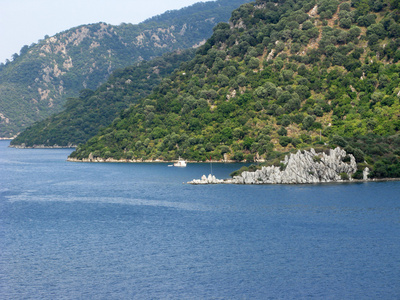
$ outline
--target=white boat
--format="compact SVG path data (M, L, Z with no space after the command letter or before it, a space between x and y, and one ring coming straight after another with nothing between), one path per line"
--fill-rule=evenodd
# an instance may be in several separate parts
M174 167L186 167L186 165L187 165L185 160L184 160L179 157L179 159L175 164L174 162Z

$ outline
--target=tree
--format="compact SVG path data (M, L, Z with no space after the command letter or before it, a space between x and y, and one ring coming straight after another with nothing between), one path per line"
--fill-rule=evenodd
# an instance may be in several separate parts
M335 65L342 65L344 64L346 60L346 56L338 52L335 52L332 56L332 63Z
M275 97L277 89L276 90L276 85L274 83L267 81L264 85L265 91L265 95L271 97Z
M229 153L230 151L229 147L225 145L221 145L219 148L220 152L222 155L226 153Z
M250 58L250 59L248 63L248 67L251 69L255 69L259 67L259 59L258 59L254 57Z
M400 4L398 0L390 0L390 4L392 9L395 9L400 8Z
M367 35L368 37L372 35L377 35L380 39L385 37L387 33L384 27L381 23L377 24L374 24L370 25L367 29Z
M29 46L28 45L24 45L21 49L20 52L20 56L21 56L25 55L28 51L29 50Z
M234 153L233 160L237 161L238 162L239 162L243 161L244 157L244 156L243 152L239 151L238 151Z
M287 134L287 130L283 127L281 127L278 131L277 129L277 133L281 136L286 136Z
M233 137L236 139L242 139L244 137L244 133L242 129L243 128L235 128L233 131Z
M233 136L232 129L230 127L226 127L221 130L221 141L226 143L231 141L231 140Z
M341 3L339 7L340 9L340 11L349 11L351 10L351 6L350 3L346 2L345 3Z
M246 149L249 150L254 142L254 139L250 137L245 137L243 142L243 146L245 150Z
M229 24L220 22L222 23L220 23L215 26L213 30L214 32L213 37L212 35L211 39L214 44L218 43L222 43L226 41L228 39L229 35L230 28Z
M279 143L282 147L286 147L287 145L291 143L292 139L290 137L284 136L280 136L279 139Z
M261 87L256 88L255 93L257 97L262 98L266 97L267 93L267 91L264 87L260 86Z
M343 29L348 29L350 28L352 24L352 20L349 18L344 18L340 19L340 27L345 28Z
M303 119L303 127L304 129L309 130L312 126L313 125L315 120L312 116L309 115L307 116Z
M277 103L279 104L283 104L289 101L290 100L292 96L291 96L290 92L286 91L285 91L281 93L278 98Z
M15 61L18 59L19 55L16 53L15 52L12 56L12 60Z
M302 30L305 31L310 29L314 27L313 23L312 22L308 20L309 21L305 21L302 26Z
M332 143L343 148L348 144L346 140L342 137L338 135L334 135L332 139Z
M220 74L218 76L218 82L221 87L224 87L229 85L229 79L226 75Z

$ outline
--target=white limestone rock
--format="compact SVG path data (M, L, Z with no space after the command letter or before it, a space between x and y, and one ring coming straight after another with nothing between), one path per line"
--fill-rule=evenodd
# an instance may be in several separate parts
M317 154L313 148L310 151L298 152L294 154L287 155L281 163L286 167L283 171L277 166L264 167L260 170L253 172L244 171L240 176L235 176L231 182L241 184L263 184L267 183L274 184L289 184L310 183L327 182L342 181L341 174L346 173L350 181L352 175L357 171L357 167L355 159L353 155L347 154L345 150L338 148L331 149L329 155L323 153ZM350 159L350 162L343 162L347 155Z
M370 178L368 178L370 171L370 170L367 166L363 171L363 180L367 180Z
M198 179L194 179L191 181L187 183L191 184L217 184L224 183L224 180L217 179L214 175L209 174L208 177L205 175L202 176L200 180Z

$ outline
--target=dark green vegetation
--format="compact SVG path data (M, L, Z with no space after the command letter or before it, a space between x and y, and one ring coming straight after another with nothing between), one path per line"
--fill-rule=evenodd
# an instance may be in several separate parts
M198 51L194 59L184 64L168 78L164 79L154 92L139 103L124 111L112 124L71 154L72 158L82 159L90 156L117 159L156 159L171 160L180 156L190 160L204 161L211 157L218 160L225 158L238 161L262 158L269 159L278 157L276 153L328 144L335 145L340 137L345 143L341 146L350 148L360 163L364 158L372 169L375 177L397 176L399 167L398 138L400 110L399 99L400 93L400 14L396 1L379 1L357 0L349 1L300 0L296 1L260 1L242 6L232 13L231 26L222 23L216 26L212 37ZM385 152L379 153L373 146L377 146Z
M22 145L26 147L32 147L36 145L47 146L68 146L86 142L91 137L98 133L99 129L107 126L118 116L120 112L149 94L155 86L161 82L162 77L172 73L182 62L190 60L194 56L195 50L192 49L181 52L173 52L147 62L142 62L124 69L114 71L107 82L102 85L95 91L87 89L80 91L80 98L70 98L65 105L64 110L60 113L38 122L28 128L17 137L11 141L11 146Z
M36 44L23 46L19 54L14 54L12 62L8 61L4 64L0 64L0 137L11 137L36 121L41 120L53 114L61 111L68 97L78 97L80 89L96 89L101 83L105 82L113 70L129 66L142 60L147 60L178 49L186 49L197 45L208 38L212 33L212 28L219 22L224 22L228 20L233 9L250 0L220 0L213 2L200 3L177 11L171 11L164 14L150 19L138 25L124 24L117 26L101 23L86 25L74 28L58 34L52 37L47 37Z
M375 178L400 178L400 136L399 134L392 136L379 136L370 132L369 134L362 136L356 136L345 138L338 136L333 136L331 143L336 146L339 146L346 150L347 153L353 154L358 164L358 171L352 176L356 179L362 179L362 170L367 167L372 170L370 177Z

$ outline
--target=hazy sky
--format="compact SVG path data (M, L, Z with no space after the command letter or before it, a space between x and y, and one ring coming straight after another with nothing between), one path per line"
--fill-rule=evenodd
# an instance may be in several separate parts
M20 53L20 49L25 45L29 45L36 43L46 35L52 36L57 33L79 25L101 22L105 22L114 25L118 25L122 23L129 23L136 24L148 18L162 13L168 10L173 10L188 6L198 2L205 2L213 0L0 0L0 62L4 62L7 59L11 60L14 53Z

